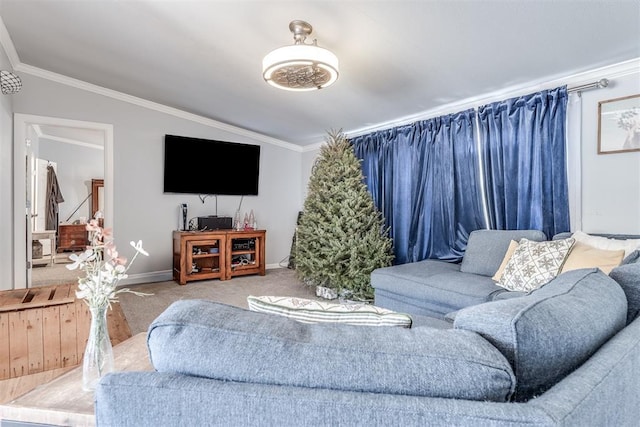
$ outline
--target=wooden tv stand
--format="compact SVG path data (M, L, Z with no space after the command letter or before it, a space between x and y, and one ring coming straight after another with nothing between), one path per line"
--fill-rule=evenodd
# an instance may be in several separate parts
M214 230L210 231L173 231L173 278L181 285L185 285L188 281L213 279L228 280L235 276L254 274L265 275L265 248L266 230Z

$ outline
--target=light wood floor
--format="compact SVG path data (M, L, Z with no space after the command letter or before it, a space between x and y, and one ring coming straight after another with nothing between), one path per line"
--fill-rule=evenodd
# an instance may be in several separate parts
M5 403L10 401L42 384L46 383L74 368L75 366L66 367L23 376L0 381L0 403ZM115 345L131 337L131 331L121 307L119 303L112 304L112 309L108 314L108 324L112 345Z

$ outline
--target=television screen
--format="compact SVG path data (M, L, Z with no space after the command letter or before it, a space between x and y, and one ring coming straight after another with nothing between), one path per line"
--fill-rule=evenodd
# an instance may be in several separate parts
M184 193L206 195L258 195L258 191L260 152L260 146L254 145L171 135L165 135L164 158L164 193Z

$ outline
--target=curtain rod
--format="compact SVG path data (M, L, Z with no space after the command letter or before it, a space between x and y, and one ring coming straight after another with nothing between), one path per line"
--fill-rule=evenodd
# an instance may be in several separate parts
M420 116L415 116L405 120L400 120L384 124L376 127L356 130L351 133L348 133L348 138L352 138L370 133L410 124L416 121L421 120ZM579 93L584 90L606 88L609 84L609 79L604 78L594 82L588 83L569 88L566 89L568 93L578 92Z
M570 88L567 89L567 92L571 93L572 92L579 92L583 90L594 89L598 89L607 87L609 83L609 80L604 78L600 80L595 82L584 84Z

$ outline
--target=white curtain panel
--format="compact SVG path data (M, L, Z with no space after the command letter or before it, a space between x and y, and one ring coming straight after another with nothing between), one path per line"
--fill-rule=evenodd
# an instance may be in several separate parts
M581 129L582 107L582 100L580 92L569 93L567 109L567 115L566 138L568 194L569 200L569 208L571 231L574 232L582 229L582 211L581 166L582 157L581 150Z

